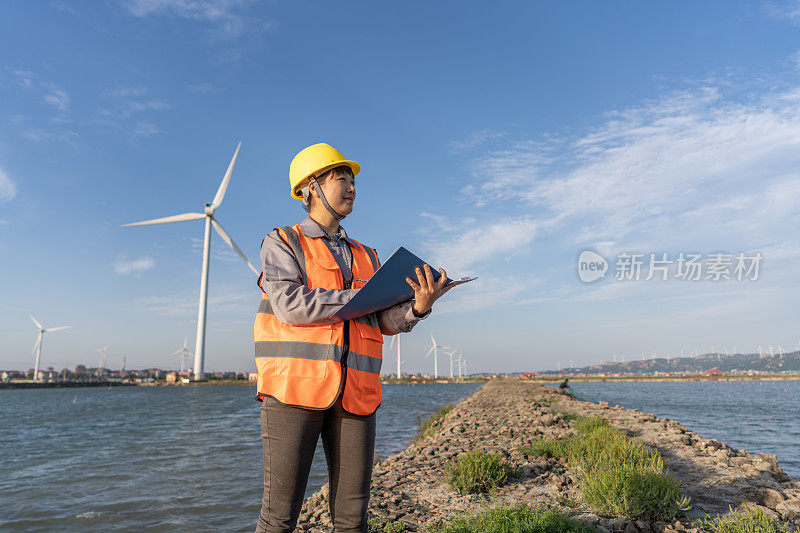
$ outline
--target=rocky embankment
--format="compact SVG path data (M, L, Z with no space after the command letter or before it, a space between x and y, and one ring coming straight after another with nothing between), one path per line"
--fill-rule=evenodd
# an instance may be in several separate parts
M426 525L442 523L453 517L478 510L494 501L519 502L558 508L598 530L631 533L700 531L690 517L726 513L730 509L758 506L770 516L800 526L800 481L785 474L779 466L775 456L737 450L715 440L704 438L674 421L604 403L597 404L578 400L551 387L523 380L504 379L492 381L453 408L435 427L434 435L410 444L403 452L376 463L373 474L370 507L371 520L376 523L403 522L409 531L424 531ZM690 516L668 524L626 520L620 517L601 517L580 502L577 475L563 459L527 458L516 449L536 439L552 439L573 434L572 423L556 411L606 418L614 426L656 448L663 456L667 466L682 483L685 494L691 498ZM501 453L520 473L490 496L481 494L459 495L443 481L443 472L448 461L473 449ZM328 486L305 500L297 530L320 532L332 530L328 507Z

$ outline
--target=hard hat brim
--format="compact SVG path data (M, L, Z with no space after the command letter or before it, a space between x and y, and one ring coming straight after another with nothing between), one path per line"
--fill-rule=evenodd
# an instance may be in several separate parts
M360 172L361 168L357 162L345 159L341 160L335 161L310 173L293 188L291 192L292 197L298 200L302 200L302 196L298 191L308 184L309 181L312 176L317 176L333 168L341 166L346 166L350 168L354 176Z

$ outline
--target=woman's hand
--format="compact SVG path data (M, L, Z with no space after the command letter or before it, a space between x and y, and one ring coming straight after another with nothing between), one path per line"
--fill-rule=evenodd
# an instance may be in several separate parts
M440 277L438 281L434 283L431 269L429 265L425 264L424 267L425 273L417 266L416 273L419 283L415 283L411 278L406 278L407 283L411 286L415 293L414 297L415 301L413 307L414 313L418 316L422 315L428 311L436 300L453 287L443 287L447 281L446 271L442 268L439 268Z

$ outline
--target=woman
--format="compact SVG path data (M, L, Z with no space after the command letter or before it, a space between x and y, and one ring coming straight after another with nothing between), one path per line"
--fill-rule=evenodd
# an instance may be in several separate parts
M309 215L298 225L273 230L262 241L261 254L263 270L258 282L263 292L254 330L264 461L264 495L256 532L291 532L296 526L317 441L322 436L330 482L329 501L335 532L368 532L367 519L375 435L375 411L381 403L380 376L382 337L410 331L417 322L428 315L435 300L449 289L444 287L447 276L441 268L439 282L433 282L431 268L417 269L416 280L406 279L414 291L414 300L342 323L333 316L366 282L379 266L376 252L349 237L339 222L353 211L355 196L355 178L361 167L325 143L309 146L296 155L290 166L290 195L301 201Z

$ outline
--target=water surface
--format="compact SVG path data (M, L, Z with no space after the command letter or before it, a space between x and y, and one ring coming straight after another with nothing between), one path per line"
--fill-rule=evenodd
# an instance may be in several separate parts
M0 531L253 531L260 507L263 471L258 402L254 401L254 386L222 386L120 387L107 388L4 390L0 392ZM385 456L404 450L420 421L447 403L454 403L474 392L481 384L383 385L383 404L378 411L376 454ZM328 481L321 442L314 459L307 495Z
M787 474L800 478L800 380L778 381L642 382L617 382L571 383L574 392L579 398L595 402L602 401L676 420L689 429L697 432L704 437L716 439L738 449L744 449L751 453L767 453L777 455L780 465Z

